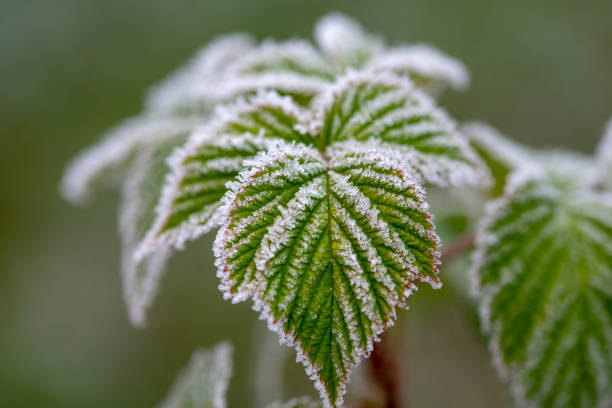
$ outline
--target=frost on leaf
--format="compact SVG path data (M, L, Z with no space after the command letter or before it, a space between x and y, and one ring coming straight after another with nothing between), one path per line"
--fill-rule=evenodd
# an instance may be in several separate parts
M169 170L165 162L167 155L178 145L184 143L187 134L183 134L176 137L148 147L136 158L127 174L123 190L122 205L120 211L120 232L122 240L122 275L124 296L131 322L136 326L144 326L146 309L150 306L157 293L160 279L168 257L170 253L170 247L163 247L139 261L134 261L134 252L146 233L151 227L156 215L155 211L165 177Z
M254 156L260 151L266 149L271 141L278 140L294 141L310 143L310 136L299 131L296 126L303 114L302 110L287 97L281 97L274 93L258 94L247 103L242 101L226 109L220 109L215 120L194 132L185 146L175 151L169 159L172 170L166 181L157 211L157 218L137 253L137 260L161 246L172 245L180 249L187 240L195 239L219 224L219 214L220 200L226 192L226 183L233 180L243 168L243 161Z
M597 153L599 165L599 178L603 185L604 185L608 188L612 188L612 118L607 125L602 139L599 144Z
M313 148L302 145L280 143L249 162L224 199L225 222L218 233L214 248L222 292L236 302L251 298L270 328L280 334L281 340L297 349L298 357L315 383L326 406L340 406L351 368L369 355L378 336L394 322L397 308L403 306L418 282L427 282L436 288L440 286L437 274L438 242L422 190L399 155L376 151L358 144L331 147L323 154Z
M477 237L477 249L472 279L480 300L483 327L490 335L490 346L500 373L509 380L519 401L528 406L549 407L588 407L601 406L611 397L612 379L612 196L586 190L570 175L576 171L571 166L554 172L533 168L519 171L511 179L504 197L491 203Z
M325 146L337 141L378 141L381 148L388 148L402 152L415 171L425 182L443 186L486 183L487 175L483 170L480 161L462 136L458 134L454 124L441 109L437 108L431 98L413 86L410 81L392 74L376 74L352 72L341 78L315 101L317 109L316 116L321 126L319 143Z
M168 395L158 408L226 408L226 394L232 370L232 346L227 343L221 343L210 350L198 349L192 356L188 365L177 378Z

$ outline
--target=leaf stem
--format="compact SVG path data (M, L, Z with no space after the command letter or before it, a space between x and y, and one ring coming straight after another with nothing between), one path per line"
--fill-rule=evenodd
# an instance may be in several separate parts
M371 356L370 363L372 374L385 396L385 408L408 408L407 401L402 401L402 391L406 392L405 378L402 374L398 363L398 359L394 352L395 348L390 340L389 333L385 333L381 338L380 342L376 343Z
M470 250L474 247L475 243L475 232L468 232L461 236L450 244L441 254L441 261L442 265L450 262L460 255Z

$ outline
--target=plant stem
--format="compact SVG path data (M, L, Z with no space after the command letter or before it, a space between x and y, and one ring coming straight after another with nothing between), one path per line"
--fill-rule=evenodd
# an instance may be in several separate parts
M406 384L402 381L403 377L398 362L397 358L394 354L394 348L387 332L381 337L381 341L375 344L371 357L370 363L372 374L385 396L385 408L398 408L402 407L407 408L406 401L402 406L402 391L405 392Z
M388 332L381 336L381 340L375 344L370 360L370 365L372 374L376 382L383 392L385 397L385 408L409 408L407 399L402 398L403 395L407 395L406 374L401 370L394 352L395 348ZM475 233L469 232L460 237L448 246L441 256L441 260L442 264L450 262L460 255L468 251L474 247L475 243ZM355 405L355 407L361 407L361 405Z

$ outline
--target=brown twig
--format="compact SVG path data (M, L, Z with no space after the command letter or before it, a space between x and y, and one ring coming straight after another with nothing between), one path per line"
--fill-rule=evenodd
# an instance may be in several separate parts
M406 386L402 381L402 375L397 358L394 354L394 348L387 332L382 336L381 341L375 344L371 357L370 364L373 375L385 396L385 408L402 408L402 392ZM403 408L407 408L406 402L404 402Z
M460 255L468 251L474 247L475 243L475 232L468 232L460 237L449 245L442 253L441 257L441 261L443 265L450 262Z

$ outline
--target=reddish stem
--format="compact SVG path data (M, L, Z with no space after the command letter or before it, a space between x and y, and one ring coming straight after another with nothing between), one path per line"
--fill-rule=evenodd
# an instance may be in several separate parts
M385 396L385 408L402 408L402 391L405 392L406 386L402 381L402 374L396 357L394 351L394 346L390 340L388 332L382 336L380 343L376 343L370 361L372 373L378 384ZM408 408L405 403L403 407Z
M446 263L450 262L460 255L470 250L474 247L475 243L475 232L468 232L460 237L456 240L451 243L442 253L441 258L442 266Z

